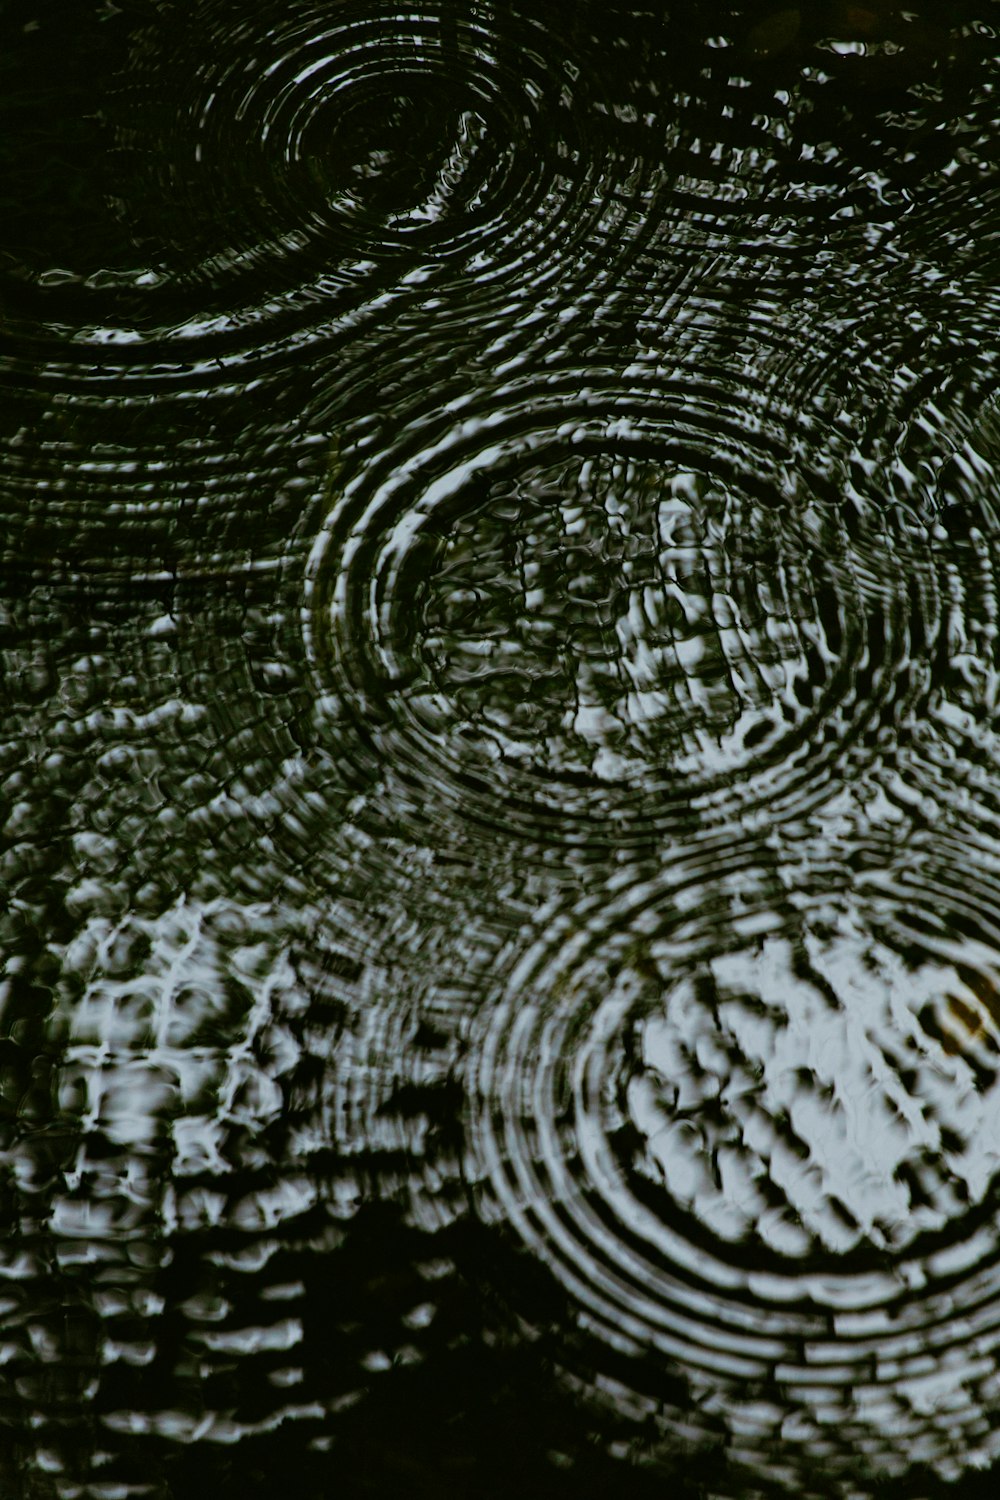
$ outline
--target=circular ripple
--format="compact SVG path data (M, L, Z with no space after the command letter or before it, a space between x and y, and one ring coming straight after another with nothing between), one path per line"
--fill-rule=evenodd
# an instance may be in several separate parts
M305 2L255 20L219 0L199 10L196 31L150 26L135 41L132 62L114 104L122 210L136 226L138 240L168 278L197 291L230 323L202 322L215 344L287 337L298 328L383 315L438 268L453 266L474 277L480 295L501 271L528 277L534 292L608 212L595 183L606 164L600 151L588 151L581 128L588 117L577 96L584 85L571 41L550 24L514 15L500 24L489 7L389 6L359 3L328 9Z
M937 883L911 882L901 909L898 888L868 889L874 926L834 906L782 917L758 881L730 865L711 911L682 912L698 896L623 883L622 895L548 914L469 1040L466 1176L479 1217L514 1235L569 1296L570 1325L561 1330L562 1360L586 1388L653 1421L666 1460L681 1434L696 1449L723 1443L731 1460L800 1494L820 1469L842 1493L860 1494L921 1460L948 1478L1000 1451L994 1411L1000 1358L1000 1285L996 1270L1000 1105L1000 928L994 903L976 941L943 940L936 915L918 928L913 909L941 906Z
M311 556L304 626L320 692L351 703L373 767L377 758L423 776L428 791L493 824L537 827L539 818L584 818L594 835L612 819L616 839L663 829L782 814L820 799L926 692L926 644L938 631L937 583L921 522L909 533L852 486L839 437L819 461L808 419L796 419L767 388L742 390L737 408L721 382L655 383L636 377L634 385L509 387L482 416L454 402L448 421L413 421L390 451L379 453L345 481Z

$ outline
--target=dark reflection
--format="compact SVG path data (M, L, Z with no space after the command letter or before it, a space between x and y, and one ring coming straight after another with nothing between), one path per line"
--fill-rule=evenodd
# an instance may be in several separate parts
M989 5L511 6L462 1L178 7L166 0L45 6L22 0L3 9L0 219L0 815L1 1489L24 1500L302 1494L797 1497L981 1495L995 1482L998 1430L1000 963L997 621L997 203L993 182L998 30Z

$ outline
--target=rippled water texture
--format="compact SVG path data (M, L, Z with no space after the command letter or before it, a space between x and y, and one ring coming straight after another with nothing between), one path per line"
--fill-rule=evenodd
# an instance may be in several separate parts
M13 1500L372 1495L901 1500L993 1495L1000 1459L1000 199L997 139L1000 21L992 0L664 6L207 0L10 0L0 8L0 1214L0 1490Z

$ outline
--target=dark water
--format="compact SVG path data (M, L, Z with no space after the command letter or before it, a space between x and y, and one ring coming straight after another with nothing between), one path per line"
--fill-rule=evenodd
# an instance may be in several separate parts
M993 1494L1000 1448L1000 12L988 0L680 6L307 0L7 0L0 11L0 579L2 1043L0 1490L17 1500L433 1496L961 1497Z

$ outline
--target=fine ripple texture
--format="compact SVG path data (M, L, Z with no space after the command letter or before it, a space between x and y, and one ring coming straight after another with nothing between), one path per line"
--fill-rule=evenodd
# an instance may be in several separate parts
M203 329L177 330L231 357L227 346L250 340L261 350L322 323L326 333L395 314L426 285L446 276L474 276L481 285L551 281L565 256L593 257L602 240L593 236L606 212L599 179L606 167L587 130L588 59L579 59L572 35L527 13L502 28L491 5L429 5L405 8L357 3L330 9L296 2L278 24L270 14L255 21L230 0L215 0L197 14L197 46L205 48L205 64L190 74L191 35L175 22L151 24L134 44L128 74L110 108L119 174L118 205L140 243L172 279L206 303Z
M16 0L0 18L0 534L0 1195L4 1217L0 1488L26 1500L217 1493L221 1500L341 1493L566 1497L675 1493L721 1500L970 1500L1000 1460L1000 680L997 672L1000 427L995 139L999 29L988 1L673 7L370 1L85 5Z
M360 733L359 766L380 757L426 777L428 795L490 824L530 831L546 820L573 828L576 839L629 842L683 829L802 816L845 780L897 756L934 696L938 717L949 716L933 677L943 658L955 661L946 623L989 641L993 607L985 600L977 619L964 606L967 586L940 543L959 523L981 537L993 530L994 481L988 441L958 412L948 421L930 398L917 403L903 379L894 446L881 452L846 413L838 430L778 402L770 379L733 397L722 370L691 369L667 384L636 364L631 379L615 384L602 371L582 394L566 379L509 386L449 410L447 424L417 420L353 473L338 472L336 501L310 559L305 625L318 691L352 707ZM961 692L967 717L988 710L992 689L968 662ZM815 463L812 444L820 430L829 442Z
M762 1478L771 1470L779 1430L787 1481L806 1494L818 1453L830 1478L851 1473L853 1447L885 1475L903 1474L917 1452L943 1475L994 1455L998 1291L994 1262L998 1047L996 970L928 946L900 940L900 910L871 884L865 894L881 930L865 932L853 915L829 908L791 926L744 897L726 949L715 920L708 942L698 930L704 916L671 913L682 892L646 893L647 906L610 905L550 917L537 944L523 953L474 1044L469 1172L480 1211L513 1228L571 1295L580 1333L642 1369L633 1396L660 1427L665 1454L675 1442L714 1444L720 1417L734 1432L732 1457ZM679 1406L664 1373L680 1370L689 1404Z

